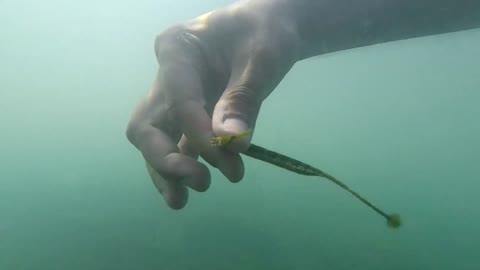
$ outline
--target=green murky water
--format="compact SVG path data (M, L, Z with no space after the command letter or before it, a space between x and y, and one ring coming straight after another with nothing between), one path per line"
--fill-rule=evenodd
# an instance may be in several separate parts
M478 269L480 211L478 164L480 157L480 81L479 77L480 31L470 31L364 48L311 59L298 64L263 106L253 142L315 165L333 174L386 210L400 212L406 224L398 232L387 229L382 219L355 199L329 182L301 176L246 158L247 173L243 182L232 185L214 170L212 187L206 194L191 193L189 204L183 211L169 211L150 182L139 154L125 139L124 130L133 107L148 89L156 69L152 45L155 33L174 23L186 20L230 1L74 1L24 1L2 0L0 4L0 135L0 269L159 269L170 270L221 269L242 270L265 269L288 270L309 269L437 269Z

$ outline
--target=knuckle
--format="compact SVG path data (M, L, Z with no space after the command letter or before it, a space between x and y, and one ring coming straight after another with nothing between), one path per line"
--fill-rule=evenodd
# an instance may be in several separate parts
M127 138L130 142L130 143L134 144L137 132L136 133L136 129L137 129L135 124L134 121L130 121L127 126L126 131L125 129L125 134Z
M129 142L134 145L138 147L140 139L143 135L141 134L145 134L146 129L141 127L144 126L135 120L131 120L128 124L125 131L125 134Z
M154 50L157 56L157 58L164 54L169 52L176 47L174 44L177 39L178 35L184 32L185 31L185 27L181 24L177 24L172 26L164 31L156 35L154 43Z
M162 61L168 59L175 59L196 58L203 57L203 55L199 55L197 51L202 48L201 43L199 38L194 34L184 25L179 24L169 28L156 36L154 46L155 53L158 61Z

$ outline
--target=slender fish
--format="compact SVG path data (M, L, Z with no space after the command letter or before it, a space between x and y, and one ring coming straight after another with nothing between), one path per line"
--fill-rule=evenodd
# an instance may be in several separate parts
M275 152L254 144L250 144L250 146L243 154L252 158L266 162L279 167L302 175L311 176L317 176L325 178L333 182L350 193L369 207L385 218L389 227L393 228L397 228L401 226L401 220L399 214L387 214L364 198L356 192L351 189L345 184L339 180L323 171L305 163L282 154ZM241 140L252 135L252 131L248 131L239 135L231 135L215 137L211 139L211 144L215 146L224 147L231 143Z

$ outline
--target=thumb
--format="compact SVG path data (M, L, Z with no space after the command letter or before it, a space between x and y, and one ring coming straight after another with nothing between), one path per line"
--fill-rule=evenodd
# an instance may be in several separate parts
M262 103L283 78L293 65L292 61L286 61L285 56L280 55L270 48L264 48L250 51L248 57L238 57L239 60L234 63L231 76L228 84L225 90L215 106L212 117L213 130L216 136L233 135L239 135L248 131L254 131L256 122ZM246 150L250 146L251 135L243 140L237 141L229 145L229 149L236 152L241 152Z
M213 130L216 136L233 135L239 135L245 132L254 130L262 99L258 93L260 91L242 86L236 86L227 89L222 97L220 98L215 107L212 118ZM251 138L251 135L242 140L236 141L228 146L230 150L237 152L245 151L249 146Z

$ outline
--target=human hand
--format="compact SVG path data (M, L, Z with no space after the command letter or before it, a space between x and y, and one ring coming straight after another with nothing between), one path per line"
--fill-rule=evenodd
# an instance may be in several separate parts
M240 134L248 130L254 130L257 117L262 103L283 78L298 59L297 38L294 30L286 19L268 11L268 8L241 4L235 5L206 14L183 25L177 25L168 29L157 37L155 43L155 51L160 67L150 92L138 105L129 122L126 133L129 140L143 155L149 173L156 187L163 196L169 207L179 209L186 205L188 198L188 188L201 192L206 191L210 185L211 177L208 168L197 160L199 156L218 169L232 182L239 182L244 176L244 166L239 153L248 149L250 138L231 144L227 150L212 146L209 141L215 136Z

